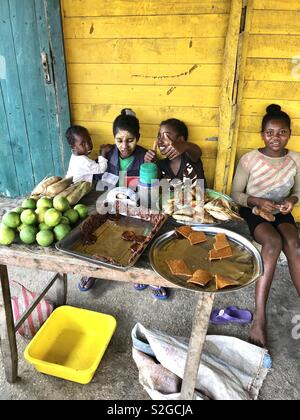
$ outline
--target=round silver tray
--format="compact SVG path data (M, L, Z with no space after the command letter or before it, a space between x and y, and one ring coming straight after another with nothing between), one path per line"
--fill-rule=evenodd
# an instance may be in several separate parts
M221 221L210 224L200 223L201 222L183 221L177 220L175 219L171 216L173 222L177 224L189 226L194 227L212 227L219 226L227 222L224 221L224 222Z
M218 227L198 227L193 230L201 231L209 235L213 235L219 233L223 233L233 242L245 248L253 257L253 271L252 278L246 283L239 286L220 290L207 290L207 288L188 283L182 278L171 274L167 275L158 266L156 259L156 255L159 251L160 248L178 237L175 230L169 232L157 238L152 245L149 255L151 265L154 271L163 278L181 288L197 292L208 293L231 293L249 286L256 282L263 273L263 263L261 255L255 246L247 239L236 233L226 229Z

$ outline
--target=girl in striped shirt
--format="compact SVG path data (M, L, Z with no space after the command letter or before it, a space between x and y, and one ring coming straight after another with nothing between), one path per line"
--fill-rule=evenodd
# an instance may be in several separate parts
M291 121L289 116L281 110L280 105L270 105L262 122L262 136L265 146L257 150L252 151L244 155L239 162L234 178L232 190L232 197L241 206L240 213L247 223L250 231L256 242L262 245L262 256L264 264L264 274L259 280L256 287L256 308L253 323L250 332L250 342L261 347L267 347L267 327L266 308L269 294L278 258L282 249L287 258L291 277L300 297L300 244L298 231L293 217L291 213L295 205L300 200L300 154L291 151L286 148L291 135Z

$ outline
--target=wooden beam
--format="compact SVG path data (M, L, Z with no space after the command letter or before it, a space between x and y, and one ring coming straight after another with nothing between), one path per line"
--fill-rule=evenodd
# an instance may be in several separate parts
M225 192L227 184L229 164L231 158L232 148L232 127L235 117L237 92L236 87L237 58L240 41L240 33L241 29L243 8L244 4L243 0L237 0L232 3L224 55L224 65L220 104L220 132L218 146L218 155L215 176L215 189L221 192Z
M237 73L237 89L238 93L236 107L236 111L235 120L232 129L232 135L231 152L228 163L228 169L226 181L226 193L230 195L235 165L236 156L240 124L241 111L244 92L245 77L247 60L247 55L249 40L249 35L252 22L253 8L253 0L248 0L246 20L245 27L245 31L240 35L239 54Z

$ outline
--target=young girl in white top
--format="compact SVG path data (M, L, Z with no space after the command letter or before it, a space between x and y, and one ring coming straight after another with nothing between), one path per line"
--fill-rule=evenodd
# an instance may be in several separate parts
M93 148L93 143L87 128L80 126L71 126L66 133L67 140L72 150L72 154L69 165L68 171L66 177L68 178L73 177L73 182L86 181L92 183L95 175L103 174L107 168L107 160L104 156L106 152L103 148L101 151L101 156L98 157L98 161L94 161L88 157Z

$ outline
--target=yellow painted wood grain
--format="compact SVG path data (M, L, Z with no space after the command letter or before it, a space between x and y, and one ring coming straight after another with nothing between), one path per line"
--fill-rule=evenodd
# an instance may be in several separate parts
M222 84L220 94L220 132L218 144L218 155L216 165L216 173L214 185L215 189L225 193L228 185L228 178L230 171L233 139L234 135L233 124L235 120L238 89L237 88L237 80L239 80L240 75L237 64L237 56L239 51L240 41L240 25L243 7L243 0L236 0L232 5L230 14L229 25L226 41L224 55L224 61L222 79Z
M72 84L70 87L70 96L71 104L79 103L90 104L98 103L99 104L109 104L113 103L125 107L139 105L168 106L190 106L217 107L219 104L219 87L185 86L139 86L105 85L88 85Z
M292 119L299 118L300 101L292 101L284 100L280 99L280 100L272 98L273 99L248 99L244 98L242 103L241 114L244 116L258 116L262 119L265 114L266 114L266 110L267 106L273 103L278 103L282 108L286 112L287 112Z
M259 10L255 10L253 14L253 19L252 24L251 33L256 34L269 34L276 35L274 34L291 35L300 35L300 11L285 11Z
M146 0L142 1L122 0L62 0L64 33L68 71L72 121L86 126L91 131L96 149L101 143L112 142L112 122L123 107L131 107L136 111L141 123L141 145L151 148L161 120L173 117L185 120L190 130L190 140L200 145L203 151L203 162L209 185L213 185L218 145L217 141L206 141L207 138L217 138L219 134L219 120L220 90L225 41L231 4L231 0L187 0L183 2L172 0Z
M180 39L97 39L65 39L66 53L67 63L82 63L86 64L99 63L108 63L115 64L122 63L126 64L131 63L138 63L143 64L147 63L160 64L191 64L200 63L219 64L223 62L224 46L225 38L206 38L205 41L200 38L184 38Z
M244 88L244 97L249 98L264 99L273 98L278 101L284 99L297 100L299 99L300 85L298 81L290 82L278 82L256 81L246 81Z
M299 58L299 65L297 66L296 62L291 59L259 59L251 58L247 60L246 73L246 80L253 80L260 81L258 80L273 81L291 81L300 80L300 55Z
M262 119L261 117L249 116L241 116L240 123L240 132L253 133L259 133L261 129L261 125ZM300 136L300 120L299 118L297 119L292 119L292 131L293 135ZM298 116L300 117L300 113Z
M173 0L139 0L137 1L127 0L62 0L63 15L66 17L85 16L115 16L148 15L160 15L191 14L210 13L214 14L219 13L229 13L231 0L187 0L183 1Z
M121 39L140 38L160 38L201 37L205 38L210 37L225 37L228 24L228 15L216 14L204 14L200 15L149 16L102 17L68 18L64 18L64 30L65 38L99 38Z
M299 57L300 53L300 36L292 35L291 36L285 35L251 35L249 39L249 48L247 54L248 58L263 58L284 59L288 59L292 60L294 56L295 57Z
M149 106L136 106L134 109L140 121L146 124L156 124L157 126L164 120L171 118L181 118L189 127L193 126L206 127L219 127L219 108L212 108L190 107L192 106L184 107L167 106L155 107L151 105ZM108 123L112 123L119 114L122 108L118 105L86 104L72 104L72 119L80 121L100 121Z
M300 11L300 5L299 0L253 0L253 5L254 9L258 9L277 10L296 10Z
M168 64L68 64L68 79L71 84L102 84L153 85L170 85L170 83L178 85L213 86L220 86L221 80L222 64L174 64L171 66Z

